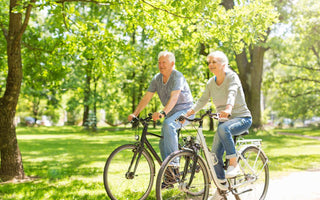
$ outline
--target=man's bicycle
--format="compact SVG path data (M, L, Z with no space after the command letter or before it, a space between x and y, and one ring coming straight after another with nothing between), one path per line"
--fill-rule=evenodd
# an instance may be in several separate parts
M241 174L233 178L229 179L224 183L217 178L214 167L217 163L217 159L214 153L211 153L208 148L202 131L203 119L206 115L212 118L218 119L218 114L213 113L209 110L199 118L191 119L181 116L179 120L187 120L191 122L198 122L199 126L197 130L197 136L188 136L183 139L185 143L180 150L174 152L167 157L162 164L157 177L156 188L157 199L200 199L207 200L209 195L209 190L215 186L223 198L227 200L227 195L233 194L236 200L244 199L247 200L264 200L268 189L269 179L268 159L261 147L261 139L243 139L241 136L248 134L248 131L244 132L238 136L234 136L234 140L237 148L237 160L241 170ZM170 161L180 159L180 166L171 166ZM224 168L228 168L228 161L226 160Z
M137 135L136 138L137 142L134 144L126 144L117 148L111 153L106 162L103 175L105 188L108 195L112 200L125 199L127 195L134 199L145 199L149 194L152 188L156 172L155 171L155 166L154 159L161 165L162 161L148 140L147 135L155 136L161 138L162 136L148 132L148 125L152 120L152 114L150 113L145 119L141 118L134 118L131 123L138 125L140 122L143 126L141 137Z

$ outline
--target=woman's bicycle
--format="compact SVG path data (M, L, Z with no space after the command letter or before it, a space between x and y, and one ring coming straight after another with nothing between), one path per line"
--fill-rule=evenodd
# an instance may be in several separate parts
M162 164L157 177L156 188L157 199L200 199L207 200L209 195L209 190L215 186L222 197L227 200L227 195L233 194L236 200L242 199L249 200L264 200L268 189L269 179L268 159L261 147L261 139L243 139L241 136L248 134L248 131L234 137L234 139L237 149L237 160L241 170L241 174L233 178L229 179L224 183L217 178L214 167L217 163L217 159L214 153L211 153L208 148L202 131L203 119L206 116L217 119L219 119L218 114L213 113L209 110L199 118L191 119L181 116L179 120L187 120L191 122L198 122L199 126L197 130L197 137L191 136L183 138L185 143L180 150L174 152L167 157ZM180 166L171 166L170 161L180 159ZM228 168L228 160L226 160L224 168Z
M140 122L143 126L143 130L140 138L137 134L136 138L137 142L134 144L126 144L117 148L111 153L106 162L103 175L105 188L108 195L112 200L127 199L128 195L132 199L145 199L149 194L152 188L156 172L155 171L155 166L154 159L161 165L162 161L148 140L147 135L155 136L161 138L162 136L148 132L148 125L151 120L152 122L152 115L150 112L145 119L141 118L134 118L131 123L138 125Z

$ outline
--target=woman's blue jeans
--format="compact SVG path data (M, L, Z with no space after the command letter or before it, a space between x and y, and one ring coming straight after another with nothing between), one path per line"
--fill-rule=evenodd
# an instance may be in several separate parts
M186 123L182 124L180 122L176 122L176 119L180 116L186 113L189 109L186 109L178 111L169 117L166 117L163 123L161 131L162 138L160 140L159 145L161 156L163 160L173 152L178 150L178 141L177 130L184 126L185 126L190 123L186 121L184 122ZM179 164L179 160L176 160L170 164L178 166ZM195 116L190 116L191 119Z
M219 122L216 134L215 135L213 140L212 151L216 154L218 161L217 165L214 166L215 171L217 175L218 179L225 179L225 174L223 166L224 164L223 159L224 151L226 151L226 159L229 159L233 157L236 157L236 152L235 145L232 137L240 134L244 131L250 128L250 127L252 123L252 118L250 117L244 117L242 118L234 118L225 122Z

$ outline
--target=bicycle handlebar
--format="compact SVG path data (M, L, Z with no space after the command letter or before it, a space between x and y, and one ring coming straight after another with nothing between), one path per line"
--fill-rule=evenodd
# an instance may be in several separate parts
M192 119L187 117L183 115L180 116L176 119L179 121L187 120L191 122L197 122L202 121L205 116L210 116L208 117L213 118L218 120L225 119L219 117L219 113L212 113L212 110L210 109L205 112L205 114L201 115L201 117L200 118L196 118ZM148 113L148 117L144 118L142 118L134 117L130 123L134 124L139 122L143 124L148 122L152 121L152 113Z
M183 115L180 116L176 119L180 121L187 120L191 122L197 122L202 121L205 116L210 116L208 117L213 118L217 120L222 120L226 121L225 118L221 118L219 117L219 113L212 113L212 112L211 108L210 110L208 110L204 113L206 114L201 115L201 117L200 118L196 118L192 119L187 117Z
M147 115L149 116L143 119L143 118L134 117L130 122L132 124L139 122L143 123L152 121L152 113L150 113Z

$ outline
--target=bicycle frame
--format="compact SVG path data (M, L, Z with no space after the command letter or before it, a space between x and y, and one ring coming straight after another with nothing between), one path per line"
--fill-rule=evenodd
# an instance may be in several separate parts
M231 189L235 189L246 184L250 184L252 182L256 181L256 179L262 171L267 163L268 163L268 159L267 158L263 152L260 147L261 145L261 139L255 139L247 140L243 139L236 143L240 145L243 147L240 151L236 151L238 159L240 157L244 162L245 166L249 168L249 169L255 176L254 175L255 178L249 181L246 181L242 183L237 185L233 185ZM209 152L203 133L203 121L201 121L203 120L199 121L199 127L197 131L197 140L199 140L201 146L204 153L205 158L207 161L207 168L209 169L211 180L213 180L215 185L221 190L225 191L229 189L227 184L225 185L221 184L218 180L217 176L215 172L214 167L217 163L216 155L212 156L213 152ZM264 154L264 155L267 160L266 162L259 173L252 169L252 168L248 163L246 159L242 156L241 151L246 148L249 146L254 146L258 148L259 152L255 162L255 164L260 153Z
M131 161L131 163L129 166L128 171L126 176L133 174L134 175L138 166L141 155L143 150L145 150L148 154L153 156L159 164L160 165L162 164L162 160L161 159L154 149L149 141L148 142L147 135L152 135L157 137L162 138L162 136L148 132L147 130L148 128L148 124L147 122L143 122L143 129L140 141L139 140L136 144L138 148L138 152L135 153ZM134 172L130 172L131 169L134 162L135 162L134 168ZM138 156L136 160L136 158L137 154Z
M197 133L197 139L199 140L200 144L202 147L205 157L207 161L207 166L209 170L210 174L211 180L213 180L215 184L220 190L224 190L224 191L228 190L228 186L226 185L221 184L218 180L217 176L214 169L214 165L218 164L217 163L216 161L215 163L211 155L211 152L209 152L205 139L203 133L203 129L202 124L203 126L203 121L200 121L200 124Z

